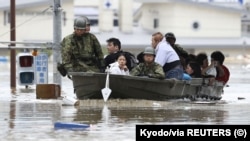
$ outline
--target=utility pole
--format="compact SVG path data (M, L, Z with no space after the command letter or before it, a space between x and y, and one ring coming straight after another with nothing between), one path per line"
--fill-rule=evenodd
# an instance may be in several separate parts
M16 21L15 17L16 13L15 15L16 8L15 4L15 0L11 0L10 3L10 13L11 17L10 24L10 31L11 31L10 35L10 39L11 41L15 41L16 39ZM11 82L10 81L11 86L10 87L15 89L16 87L16 51L15 49L11 49L10 52L10 59L11 63L10 67L11 71L10 74L11 72L10 76ZM15 46L15 44L13 43L11 43L10 46Z
M61 62L61 45L60 47L61 37L62 21L61 0L54 0L53 13L53 41L54 45L53 50L53 79L54 83L59 84L61 87L61 76L57 70L57 63L60 62Z

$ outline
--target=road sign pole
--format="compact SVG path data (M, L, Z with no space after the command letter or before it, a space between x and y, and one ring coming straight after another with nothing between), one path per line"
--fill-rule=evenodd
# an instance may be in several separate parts
M60 62L61 62L61 52L60 54L61 46L60 47L61 38L62 20L61 4L61 0L54 0L53 13L54 11L53 18L53 39L54 44L53 51L53 79L54 83L55 83L61 86L61 76L59 72L57 70L57 63Z

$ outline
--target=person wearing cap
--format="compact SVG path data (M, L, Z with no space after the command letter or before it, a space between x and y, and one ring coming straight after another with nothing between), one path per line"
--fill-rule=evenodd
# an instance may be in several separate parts
M84 32L89 33L90 31L90 26L91 24L89 18L85 16L81 16L86 20L86 31Z
M154 61L155 57L155 50L151 47L146 47L143 53L144 56L143 57L144 61L143 62L138 64L136 67L131 70L130 75L135 76L144 76L152 78L164 79L165 78L165 74L163 70L162 66Z
M73 71L74 72L99 72L103 71L105 67L104 64L104 56L99 42L95 35L87 31L87 27L88 21L85 17L77 17L74 21L74 33L70 34L63 38L61 42L62 59L62 63L67 72Z
M167 42L171 45L178 55L180 57L181 63L184 69L186 66L186 61L188 57L188 52L183 49L179 44L176 44L176 39L175 35L171 32L169 32L165 34L165 38Z
M162 66L165 73L165 78L169 79L170 78L174 78L180 80L182 80L183 76L183 71L184 73L183 67L181 63L180 59L178 55L175 51L166 40L161 32L157 32L153 34L152 35L152 47L155 49L156 53L155 62L156 62Z

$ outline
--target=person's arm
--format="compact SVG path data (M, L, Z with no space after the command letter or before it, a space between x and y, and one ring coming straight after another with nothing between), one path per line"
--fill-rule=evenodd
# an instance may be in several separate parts
M163 70L162 66L155 64L154 69L154 73L149 75L149 77L153 78L164 79L165 78L165 74Z
M62 64L64 64L65 69L68 71L72 71L73 67L73 66L72 62L75 62L73 61L72 60L72 43L71 38L64 38L61 43L62 55L61 53L62 59Z
M119 67L123 70L125 75L129 75L129 70L127 66L128 65L123 65L125 66L121 66Z
M224 70L221 64L217 61L216 62L215 68L216 67L218 71L218 75L216 76L220 77L223 77L225 74Z
M140 64L138 65L130 71L130 75L135 76L140 76L141 74L141 66L140 68L141 65Z
M204 76L208 74L205 74L209 71L208 70L212 69L214 66L215 61L212 61L210 65L207 67L203 69L202 69L201 73L203 74L201 75L205 75Z
M93 41L94 47L93 45L95 52L95 56L96 54L98 66L100 69L105 69L104 55L102 51L102 49L100 43L96 37L96 36L92 34L91 39L92 37ZM104 70L100 70L102 71Z

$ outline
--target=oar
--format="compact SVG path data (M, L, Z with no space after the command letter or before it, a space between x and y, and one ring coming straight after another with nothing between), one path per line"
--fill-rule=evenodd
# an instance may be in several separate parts
M105 102L107 101L112 91L109 87L109 70L107 70L106 82L105 86L106 87L101 90L103 98Z

